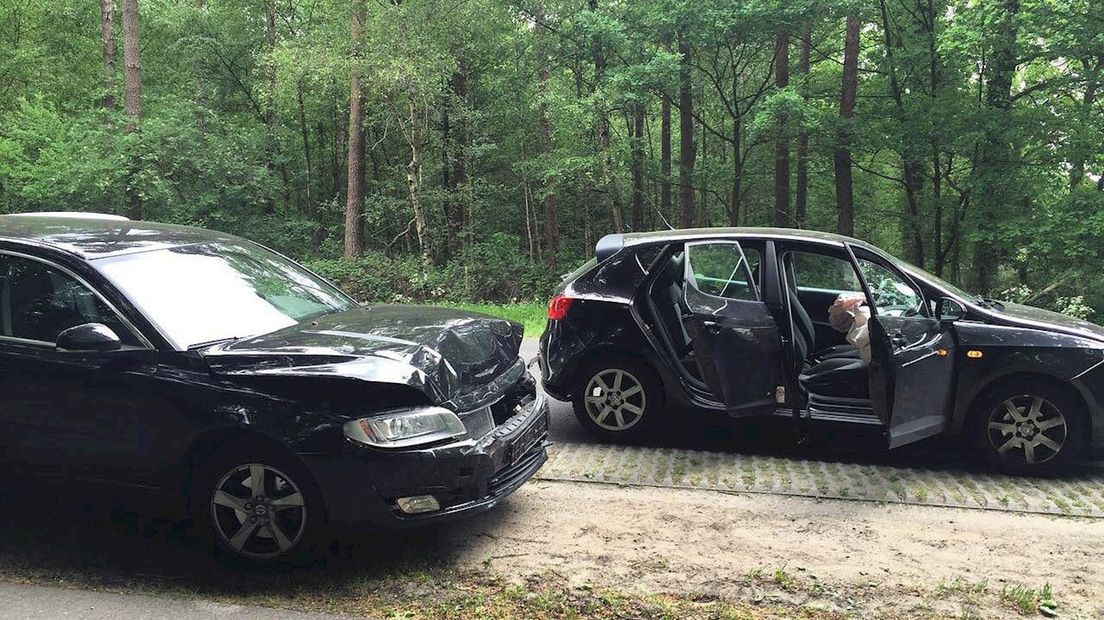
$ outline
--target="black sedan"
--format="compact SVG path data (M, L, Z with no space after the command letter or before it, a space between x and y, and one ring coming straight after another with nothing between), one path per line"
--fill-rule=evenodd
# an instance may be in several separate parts
M832 234L790 230L747 228L682 230L606 236L597 244L596 257L568 276L550 304L548 325L539 345L543 385L552 397L572 401L578 421L600 439L632 442L676 424L676 411L708 409L736 417L770 414L792 416L805 437L820 423L850 424L878 430L890 449L942 433L965 434L986 458L1004 470L1019 473L1053 473L1070 464L1092 444L1104 445L1104 328L1052 312L973 296L862 241ZM863 309L865 333L845 332L829 323L833 306L849 299Z
M518 354L523 327L508 321L441 308L389 306L363 307L324 280L281 255L238 237L195 228L129 221L115 216L50 213L0 216L0 457L18 471L108 482L121 488L148 490L195 519L225 549L246 559L266 561L307 554L324 542L331 526L400 526L444 519L489 509L531 477L546 460L547 407Z

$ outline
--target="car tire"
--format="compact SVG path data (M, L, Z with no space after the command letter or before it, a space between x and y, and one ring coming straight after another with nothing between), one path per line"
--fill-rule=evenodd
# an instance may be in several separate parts
M1002 472L1017 475L1051 476L1070 468L1087 448L1090 429L1084 406L1070 388L1044 382L1002 383L986 391L974 407L975 438L986 461Z
M216 554L228 560L251 564L298 563L312 561L320 549L327 526L322 496L307 469L293 457L275 449L247 446L234 446L219 449L198 468L194 477L191 499L192 513L199 530L215 547ZM262 481L260 488L253 485L253 478L258 472Z
M577 374L578 380L572 392L572 400L574 412L581 425L594 436L606 442L629 443L643 440L652 436L660 425L664 406L664 395L661 381L652 368L645 363L621 357L604 357L589 364Z

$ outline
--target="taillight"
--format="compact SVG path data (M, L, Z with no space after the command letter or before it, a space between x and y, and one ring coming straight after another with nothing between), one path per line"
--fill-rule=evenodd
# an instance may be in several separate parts
M547 316L548 320L562 320L566 315L574 299L563 295L555 295L551 300L549 304Z

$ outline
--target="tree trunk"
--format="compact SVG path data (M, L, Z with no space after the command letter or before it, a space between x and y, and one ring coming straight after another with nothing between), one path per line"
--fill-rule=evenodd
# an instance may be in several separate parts
M547 35L542 35L538 48L539 60L538 76L539 84L538 123L540 134L540 147L542 156L547 159L553 151L553 137L548 105L550 74L550 54L545 41ZM557 265L557 257L560 247L556 198L553 184L547 176L542 183L542 209L544 217L544 258L550 268L555 269Z
M124 55L124 112L126 116L125 133L136 134L140 132L142 112L141 91L141 75L139 23L137 0L124 0L123 11ZM127 173L125 193L127 217L134 220L142 220L143 208L141 195L136 185L136 175L138 171L138 158L136 153L131 156Z
M779 117L777 124L777 133L775 147L774 176L774 195L775 201L773 222L776 227L787 227L791 226L790 215L790 196L789 143L786 134L786 121L785 117ZM778 89L783 89L787 87L789 82L789 41L788 32L780 31L776 36L774 64L775 82Z
M986 104L991 111L979 155L978 163L981 204L976 208L980 226L991 226L1002 215L1002 207L1009 207L1016 202L1010 195L1014 190L1008 186L1011 180L1003 174L1011 165L1012 153L1006 133L1007 114L1012 105L1011 91L1013 79L1018 62L1018 37L1017 16L1020 7L1019 0L999 0L992 16L995 32L990 33L991 56L983 72L986 85ZM983 233L975 242L973 286L976 292L984 294L991 292L1000 255L998 239Z
M680 30L677 34L678 48L680 59L679 119L680 139L679 204L679 225L683 228L693 227L695 219L693 175L696 154L694 140L694 129L692 87L690 69L690 47L685 38L684 33Z
M1087 59L1082 60L1082 66L1086 79L1086 84L1080 107L1081 127L1087 128L1093 126L1093 110L1096 103L1098 86L1100 78L1101 65L1104 64L1104 55L1100 55L1094 63ZM1090 149L1082 146L1080 139L1073 139L1074 155L1069 176L1070 187L1071 191L1079 185L1085 176L1086 156L1090 154Z
M421 201L420 188L420 177L422 162L422 149L423 145L422 128L424 114L418 106L416 93L410 92L408 105L409 115L407 120L409 124L405 131L411 152L411 158L406 169L406 179L413 213L415 228L423 265L428 268L433 263L432 248L427 217Z
M103 52L104 86L103 106L107 114L105 118L108 125L112 122L112 116L117 108L115 95L116 79L116 45L113 26L115 6L114 0L101 0L101 17Z
M799 131L796 159L796 186L794 223L797 228L805 228L807 215L808 169L809 133L803 128ZM801 75L801 91L804 98L809 97L808 84L810 68L811 39L812 33L811 28L807 26L804 31L799 60L799 71Z
M350 79L347 173L347 199L345 211L345 223L344 256L348 258L361 255L363 251L363 223L364 177L365 164L363 92L357 63L361 55L363 43L364 0L352 0L351 23L352 63Z
M730 226L740 226L742 222L742 171L743 167L742 148L742 118L736 98L738 87L737 80L733 80L734 109L736 113L732 120L733 173L730 204L729 222Z
M207 131L207 121L206 112L208 108L208 87L200 57L197 55L193 61L192 67L193 73L195 116L196 128L201 135ZM206 4L206 0L194 0L194 5L197 15L204 10Z
M599 96L595 97L596 113L596 141L601 173L601 187L600 192L602 200L610 210L614 232L623 232L624 227L620 203L612 172L612 157L610 153L610 121L606 103L601 95L607 65L604 46L596 34L592 42L592 53L595 81L595 91ZM588 7L591 12L596 12L598 8L598 0L588 0Z
M660 168L660 197L659 204L660 212L664 218L673 218L672 209L672 182L672 137L671 133L672 123L671 101L669 96L665 94L661 97Z
M640 231L644 229L644 133L645 111L643 103L637 103L634 109L633 130L633 138L631 148L632 188L631 221L632 231Z
M461 60L456 71L450 79L450 91L457 104L459 112L453 134L451 158L446 168L451 168L447 198L449 207L447 214L447 245L450 255L459 256L463 245L462 238L469 208L468 193L468 175L467 166L470 137L467 125L467 84L465 63Z
M857 67L861 21L857 15L849 15L846 19L843 70L840 103L840 117L834 153L834 167L837 216L837 233L853 237L854 233L854 212L852 170L852 162L850 148L852 129L851 124L856 101L857 87Z
M313 176L311 146L308 126L306 117L304 97L304 89L302 79L297 83L297 94L300 130L304 149L305 175L305 197L304 212L309 218L314 216L314 205L312 193Z
M900 154L902 158L902 181L905 192L905 206L899 229L902 247L906 259L923 267L924 247L919 214L918 177L920 166L913 152L914 144L902 133ZM907 116L904 104L905 91L898 80L897 69L895 62L895 49L903 46L900 38L895 42L893 36L893 28L885 1L880 0L879 4L885 43L885 49L891 97L895 105L896 120L904 127L907 121Z
M270 173L274 176L276 169L276 125L277 121L276 98L276 82L277 76L274 55L277 37L276 24L276 0L266 0L265 4L266 20L266 48L268 55L265 61L266 90L264 119L266 128L265 141L266 165ZM274 200L271 196L265 204L265 213L272 214L275 210Z

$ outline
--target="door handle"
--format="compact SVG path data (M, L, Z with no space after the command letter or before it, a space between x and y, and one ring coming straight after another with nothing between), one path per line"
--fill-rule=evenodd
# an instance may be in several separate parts
M896 330L887 334L889 338L892 345L900 347L904 347L908 344L908 340L902 332L898 330Z
M721 328L719 324L714 321L703 321L703 325L705 332L709 335L716 335L721 332Z

